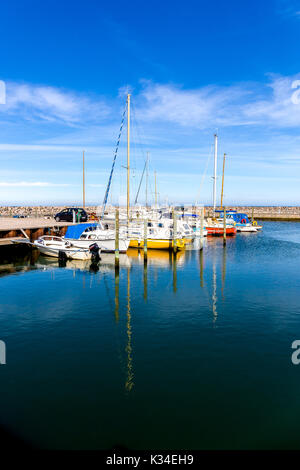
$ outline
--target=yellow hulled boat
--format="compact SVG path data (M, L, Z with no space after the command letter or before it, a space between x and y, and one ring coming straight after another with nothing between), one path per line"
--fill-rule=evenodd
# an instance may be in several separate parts
M148 238L147 241L147 248L149 249L166 250L172 250L174 246L174 240L168 239L154 239ZM129 247L132 248L143 248L144 246L144 241L143 239L139 240L135 239L131 239L130 242ZM176 246L178 250L183 250L185 247L185 241L182 239L177 239L176 242Z

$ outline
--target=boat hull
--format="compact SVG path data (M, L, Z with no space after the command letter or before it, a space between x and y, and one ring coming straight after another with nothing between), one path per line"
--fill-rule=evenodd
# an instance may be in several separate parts
M222 227L213 227L215 226L207 227L206 225L207 235L208 236L222 236L224 233L224 228ZM232 236L236 234L237 230L235 227L226 227L226 236Z
M249 225L251 226L244 225L246 226L241 225L240 226L236 226L238 232L257 232L257 228L254 226Z
M57 258L59 258L59 252L61 251L65 253L67 259L86 260L90 260L91 258L91 253L87 251L83 251L68 249L64 249L52 248L48 246L38 245L40 244L34 244L34 245L43 255L52 257Z
M68 241L70 241L74 247L83 248L87 248L93 243L97 243L102 253L105 252L112 253L110 252L115 252L115 239L98 239L96 238L92 240L91 239L87 240L83 239L84 240L78 239L68 239ZM121 239L120 237L119 242L119 252L122 253L126 253L127 250L129 246L129 240L127 239Z
M174 246L174 241L169 239L149 239L148 237L147 242L147 249L166 250L173 250ZM132 239L130 242L129 247L132 248L143 248L144 246L144 240ZM183 250L185 246L185 241L181 239L178 239L176 245L177 249L179 250Z

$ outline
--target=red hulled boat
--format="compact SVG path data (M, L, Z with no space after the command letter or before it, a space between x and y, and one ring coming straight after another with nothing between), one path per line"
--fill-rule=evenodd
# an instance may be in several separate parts
M207 226L205 227L207 231L207 236L222 236L224 233L224 227L220 225L210 225L212 226ZM236 234L238 232L237 231L236 227L232 226L227 226L226 229L226 236L232 236Z

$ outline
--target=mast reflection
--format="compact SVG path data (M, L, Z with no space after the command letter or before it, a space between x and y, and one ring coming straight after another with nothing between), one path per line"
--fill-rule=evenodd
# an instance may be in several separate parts
M218 314L217 311L217 283L216 264L216 245L214 246L213 259L213 264L212 269L213 267L212 284L213 290L212 297L212 301L213 319L213 323L215 323L217 319Z
M132 340L131 317L131 309L130 286L130 268L127 271L127 325L126 323L127 331L127 344L125 350L127 354L127 379L125 384L125 388L127 392L131 391L134 385L133 379L134 375L133 376L132 353L132 346L131 342Z

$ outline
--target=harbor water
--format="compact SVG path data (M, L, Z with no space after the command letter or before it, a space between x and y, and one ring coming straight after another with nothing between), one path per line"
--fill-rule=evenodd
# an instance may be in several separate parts
M54 449L108 449L118 446L130 449L273 449L300 448L298 435L300 427L300 367L292 363L292 342L300 338L300 224L289 222L265 222L262 232L237 235L228 239L224 249L222 237L207 239L203 250L192 249L178 253L175 260L168 252L148 252L148 264L144 268L143 253L133 250L120 258L120 275L115 275L113 255L103 256L98 269L90 269L90 262L67 261L65 266L59 266L58 260L37 256L0 266L1 297L0 302L0 339L6 343L6 364L0 366L1 411L0 424L35 447Z

